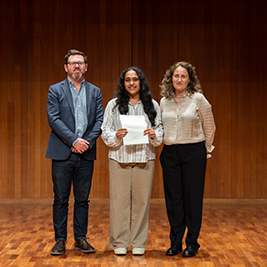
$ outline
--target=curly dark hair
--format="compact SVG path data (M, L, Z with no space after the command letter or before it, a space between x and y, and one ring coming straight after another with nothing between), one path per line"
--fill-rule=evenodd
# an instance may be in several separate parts
M175 70L180 66L186 69L189 75L190 80L187 87L186 91L190 94L195 94L193 93L198 92L202 93L202 91L200 83L195 71L195 67L193 67L190 63L182 61L183 62L178 62L172 65L166 72L162 81L162 84L160 85L161 91L161 95L167 98L168 99L175 97L175 89L173 86L172 81L172 77Z
M143 105L145 113L146 113L150 121L152 126L155 126L155 119L157 114L153 104L151 94L147 80L143 72L137 67L132 66L126 69L121 73L120 78L118 84L118 90L116 95L117 97L116 104L114 108L115 109L118 105L118 107L120 114L124 114L124 115L128 113L128 104L130 97L128 93L125 88L125 76L127 72L131 70L135 71L139 78L140 82L140 99Z

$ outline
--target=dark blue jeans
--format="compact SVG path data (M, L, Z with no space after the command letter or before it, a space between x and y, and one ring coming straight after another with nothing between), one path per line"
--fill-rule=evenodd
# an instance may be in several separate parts
M91 183L94 165L94 161L89 161L84 159L78 154L72 153L68 159L63 161L52 160L52 177L54 188L53 220L54 224L55 236L55 241L62 239L67 240L67 224L69 200L71 190L71 186L73 183L74 203L73 227L75 240L81 239L86 237L88 225L88 209L89 211L88 199L91 187Z

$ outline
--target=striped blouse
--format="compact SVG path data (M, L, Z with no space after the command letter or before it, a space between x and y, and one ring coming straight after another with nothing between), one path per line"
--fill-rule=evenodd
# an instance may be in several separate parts
M160 107L162 114L162 118L164 129L164 144L168 145L177 144L195 143L205 141L207 152L211 152L215 147L212 145L215 133L216 128L211 108L211 106L202 93L195 92L197 93L191 94L186 93L179 103L173 98L168 100L164 96L160 102Z
M159 106L157 102L153 100L153 104L157 113L155 120L155 125L153 128L145 112L144 111L142 102L140 100L134 107L131 103L127 103L129 108L127 115L144 115L147 123L147 128L152 128L155 130L156 136L155 140L150 139L148 144L130 145L123 145L123 138L119 141L116 136L116 131L121 128L122 128L119 116L120 114L118 108L113 109L116 104L116 97L115 99L110 100L106 107L104 116L104 120L101 128L102 130L102 134L101 136L106 145L109 146L109 158L114 160L120 163L144 163L155 159L155 147L161 145L163 138L163 128L161 118L161 114Z

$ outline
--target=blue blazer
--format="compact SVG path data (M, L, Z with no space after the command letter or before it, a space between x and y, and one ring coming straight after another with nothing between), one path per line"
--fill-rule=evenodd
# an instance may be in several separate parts
M75 116L72 96L67 79L59 83L50 86L48 94L47 105L48 122L52 130L50 136L46 154L46 157L56 160L65 160L70 156L72 144L78 137L75 133ZM89 142L89 149L81 155L88 160L96 160L96 140L101 133L101 127L103 120L103 114L104 114L102 102L102 95L100 89L91 84L86 82L85 89L86 87L86 98L88 122L87 128L82 138Z

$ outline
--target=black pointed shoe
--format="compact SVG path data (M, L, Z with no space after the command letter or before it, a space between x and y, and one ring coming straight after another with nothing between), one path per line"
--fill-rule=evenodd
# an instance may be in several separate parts
M171 256L177 255L178 254L182 252L182 248L178 246L174 245L172 246L167 250L166 255Z
M61 239L62 240L58 240L55 244L51 251L51 255L63 255L65 251L65 240Z
M198 248L194 248L190 246L188 246L184 251L182 255L184 257L193 257L197 255L198 253Z
M88 253L95 253L95 249L87 242L86 238L81 238L83 239L79 239L75 241L75 245L74 249L76 250L80 250L81 252Z

